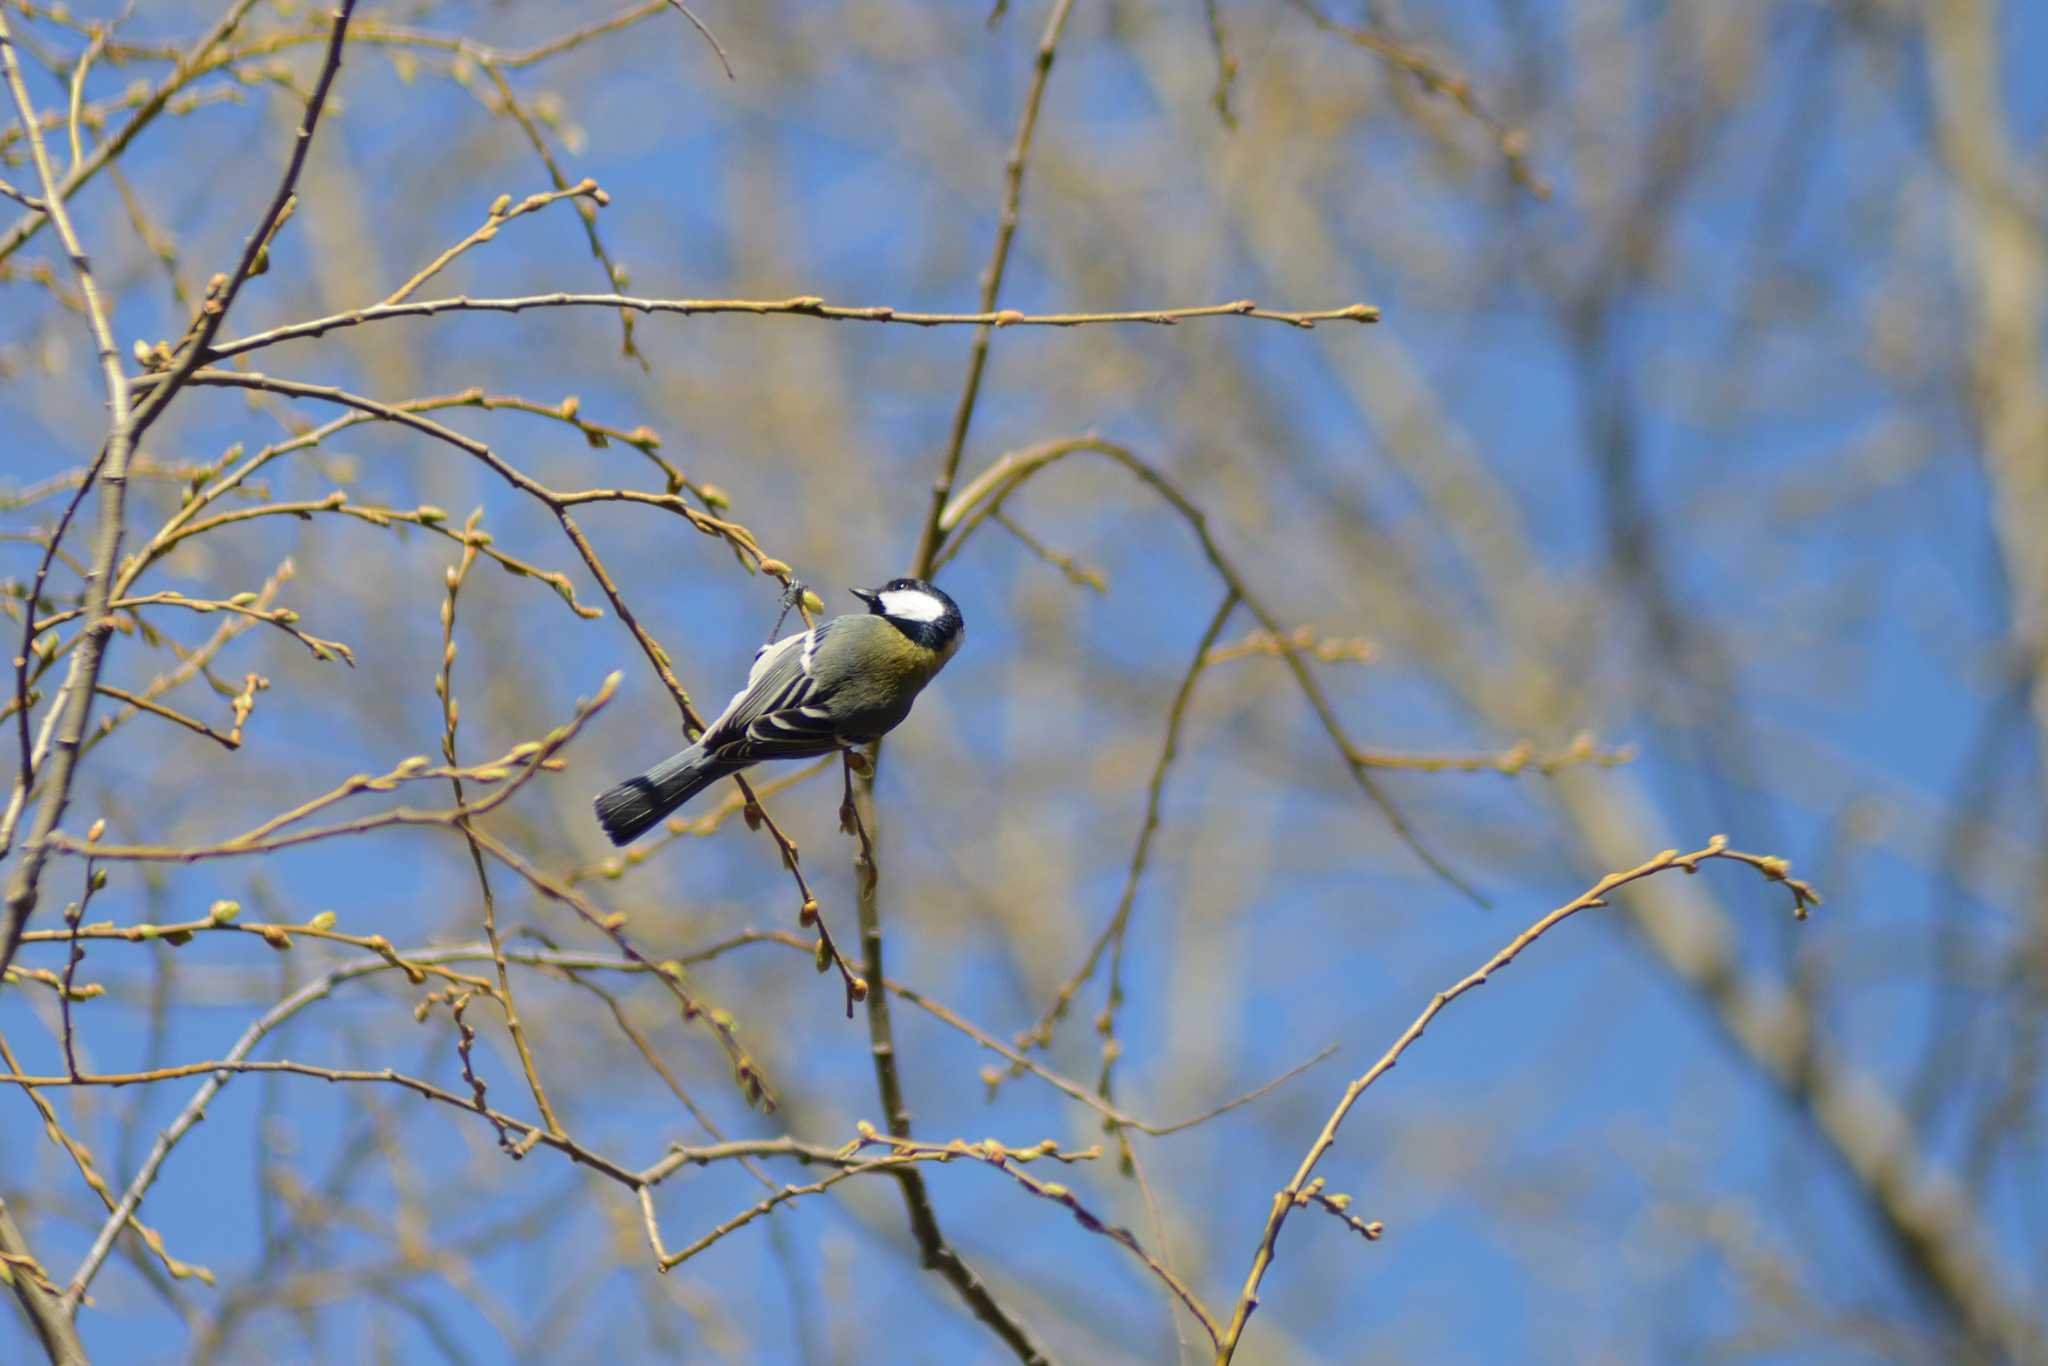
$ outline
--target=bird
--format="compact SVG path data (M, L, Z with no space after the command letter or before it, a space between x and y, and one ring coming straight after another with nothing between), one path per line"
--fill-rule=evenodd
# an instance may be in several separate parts
M917 696L955 655L965 635L958 605L945 593L922 578L898 577L875 589L850 589L868 610L836 617L765 645L757 652L745 684L693 744L649 770L603 792L594 800L598 823L615 846L629 844L710 784L764 760L808 758L868 744L899 725L908 715Z

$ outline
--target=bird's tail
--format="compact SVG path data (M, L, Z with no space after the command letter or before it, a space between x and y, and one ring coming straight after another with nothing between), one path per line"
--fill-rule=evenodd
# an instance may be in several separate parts
M637 838L705 787L740 768L716 758L700 746L693 745L646 772L614 787L595 798L596 817L613 844L622 846Z

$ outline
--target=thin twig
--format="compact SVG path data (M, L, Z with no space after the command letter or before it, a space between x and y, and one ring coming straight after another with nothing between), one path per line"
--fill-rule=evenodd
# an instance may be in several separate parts
M1352 743L1304 657L1214 538L1206 515L1168 477L1126 447L1091 435L1057 440L1003 455L973 480L941 510L936 524L945 540L931 561L934 573L955 557L976 528L1002 508L1004 501L1037 472L1073 453L1097 453L1124 467L1171 506L1193 530L1212 569L1279 646L1284 661L1355 782L1410 852L1446 883L1483 907L1487 900L1421 841L1375 778L1360 749Z
M110 1214L118 1207L118 1200L100 1173L89 1149L64 1129L52 1101L33 1088L24 1088L25 1093L43 1121L44 1133L66 1152L80 1176ZM215 1282L214 1274L206 1267L185 1262L170 1253L160 1233L136 1216L131 1209L124 1220L173 1280L197 1279L209 1285ZM12 1073L20 1070L18 1060L4 1037L0 1037L0 1060ZM75 1316L77 1304L66 1301L60 1305L66 1314Z
M554 767L554 757L613 696L621 675L610 674L594 697L580 702L571 718L538 741L525 742L493 762L465 767L433 767L423 755L408 759L382 775L356 774L328 791L266 820L238 836L207 845L116 845L80 840L56 831L48 838L52 850L123 862L186 862L248 856L392 826L456 826L460 820L484 814L511 799L534 775ZM495 785L495 790L478 802L436 811L399 806L327 826L287 830L315 813L361 792L387 792L404 782L455 776Z
M497 977L497 999L537 1109L550 1134L560 1134L564 1131L545 1091L511 991L510 976L496 922L496 903L483 852L467 813L463 783L456 771L449 778L458 815L456 822L468 848L479 887L485 938L491 946ZM445 572L446 593L441 612L444 645L441 666L435 680L435 690L443 711L443 755L453 771L459 769L456 741L460 708L454 691L453 670L458 651L455 635L456 611L460 590L478 555L473 539L465 542L459 561ZM480 507L469 519L464 528L473 536L482 513ZM460 1006L450 1006L458 1025L462 1026ZM477 1083L479 1105L482 1101L481 1083ZM464 1066L469 1066L465 1049Z
M681 965L675 960L656 961L645 956L624 931L624 913L604 914L584 894L544 873L487 833L477 829L471 833L481 847L527 882L537 892L548 899L570 907L584 921L607 936L627 958L651 970L678 1003L685 1021L700 1022L717 1039L732 1068L733 1078L750 1104L770 1113L778 1109L775 1098L757 1064L739 1042L736 1022L728 1010L702 1004L684 983Z
M303 643L317 661L338 657L350 666L354 666L353 650L344 643L311 635L296 628L298 614L293 610L259 608L253 605L254 593L243 595L246 600L221 600L193 599L172 590L139 596L116 598L107 605L111 612L120 612L146 606L173 606L204 614L223 612L241 615L276 627ZM34 631L38 634L86 614L84 607L51 614L35 621ZM268 509L250 509L252 515L260 511L277 511L274 506Z
M926 1267L940 1272L968 1306L1023 1362L1036 1364L1047 1359L1023 1326L994 1296L944 1237L921 1173L909 1168L898 1177L909 1223ZM1071 8L1071 0L1054 0L1036 55L1032 77L1006 166L1005 187L997 234L981 284L980 312L993 314L1018 220L1023 174L1057 42ZM867 824L874 813L873 770L881 749L879 741L868 746L866 776L855 799L851 756L847 761L848 794L842 819L859 837L855 863L864 976L870 983L885 984L885 953L878 898L878 870ZM960 462L986 363L992 320L976 324L965 381L917 545L912 573L921 578L932 577L941 534L938 524ZM911 1116L903 1092L886 989L876 989L868 997L870 1052L888 1132L900 1141L911 1139Z
M1038 43L1032 76L1005 165L1004 192L990 258L980 280L982 313L994 313L1019 221L1024 174L1061 33L1071 10L1071 0L1055 0ZM986 366L993 323L977 324L970 348L968 367L914 558L918 577L928 577L942 536L939 522L958 472Z
M1486 131L1506 164L1511 178L1535 199L1546 201L1552 196L1549 183L1535 173L1528 161L1528 133L1497 118L1478 98L1469 78L1449 73L1420 51L1399 42L1379 30L1352 25L1335 19L1310 0L1290 0L1319 30L1332 33L1374 54L1413 76L1427 92L1447 99Z
M322 64L294 136L292 150L271 201L247 239L234 271L217 290L211 289L187 333L190 339L169 371L152 390L135 416L136 437L146 432L208 356L211 346L241 290L270 250L271 241L296 204L296 184L304 166L324 108L343 60L346 34L357 0L338 0Z
M20 752L16 784L4 822L0 822L0 858L11 849L16 820L30 789L40 760L38 752L45 740L31 740L29 680L30 661L35 657L36 612L49 572L61 553L62 541L103 467L107 452L104 447L81 475L74 493L50 534L24 600L23 633L18 651L12 662L15 687L14 709L16 714ZM53 708L45 723L53 726L58 712ZM83 574L89 580L92 572L88 569Z
M1437 995L1373 1066L1349 1085L1288 1184L1275 1195L1248 1274L1227 1329L1218 1345L1217 1366L1228 1366L1240 1342L1245 1325L1258 1303L1259 1286L1273 1259L1280 1228L1292 1210L1303 1204L1315 1167L1334 1143L1339 1127L1365 1091L1398 1062L1404 1052L1451 1001L1486 982L1550 929L1582 910L1607 905L1606 897L1621 886L1675 868L1694 875L1705 860L1724 859L1744 863L1773 881L1784 883L1792 893L1795 916L1804 920L1808 908L1821 900L1809 884L1789 876L1789 867L1783 859L1727 849L1725 836L1715 836L1704 848L1688 853L1668 849L1634 868L1609 874L1582 894L1538 919L1476 970Z
M533 148L558 190L567 190L572 184L557 162L540 128L518 98L498 62L487 56L478 56L479 63L492 82L503 111L510 114ZM593 258L602 266L607 284L616 289L628 288L628 277L623 267L612 258L598 230L596 211L588 202L579 204L579 217ZM648 368L648 362L635 346L633 313L622 308L619 312L622 328L622 354Z
M1213 645L1240 602L1236 591L1228 589L1204 631L1169 706L1164 739L1147 784L1144 811L1115 910L1078 969L1056 990L1052 1004L1032 1028L1019 1034L1015 1042L1021 1053L1049 1045L1055 1023L1065 1016L1075 995L1096 971L1105 952L1114 947L1107 1001L1096 1025L1103 1040L1103 1064L1098 1093L1106 1103L1113 1101L1111 1079L1115 1059L1120 1053L1115 1034L1116 1013L1123 1001L1121 963L1129 919L1158 825L1167 773L1178 753L1180 734L1199 675L1210 661ZM1012 1067L1012 1077L1022 1070Z
M1068 328L1101 325L1171 325L1198 319L1240 317L1271 321L1306 329L1328 320L1375 324L1381 318L1378 307L1357 303L1329 309L1298 311L1265 309L1247 298L1218 304L1131 310L1034 314L986 307L974 312L917 311L886 305L834 305L813 294L777 299L652 298L619 294L557 292L523 296L491 297L459 296L373 305L280 326L212 345L207 360L222 360L293 340L315 338L340 330L400 318L428 317L451 312L516 313L539 309L595 307L684 316L732 314L810 318L829 321L897 324L920 327L970 326L984 329L1018 327Z
M60 1294L30 1250L24 1234L4 1199L0 1199L0 1270L4 1272L53 1366L86 1366L88 1359L71 1318L63 1311Z
M0 948L0 973L12 961L21 934L38 901L40 878L49 854L49 843L67 804L108 636L111 584L123 531L128 462L140 424L130 405L130 389L112 332L108 308L64 202L65 189L55 175L28 95L5 16L0 13L0 61L43 187L47 213L61 240L85 298L90 328L107 388L110 414L100 477L100 518L86 591L86 629L50 715L58 719L51 765L44 777L44 791L5 894L7 922ZM25 745L28 731L25 688L21 682L25 659L17 663L17 700L23 704L18 725L25 746L20 780L25 803L34 765ZM33 597L25 608L31 619L36 609Z
M108 684L100 684L95 687L96 693L116 700L169 721L215 742L232 752L241 746L238 734L223 733L201 721L148 698Z
M671 666L669 656L640 623L596 551L571 514L570 508L598 502L631 502L662 508L681 516L701 532L721 538L755 568L780 580L787 589L794 581L789 564L766 555L746 527L698 511L675 493L656 494L630 489L553 490L505 461L488 445L422 415L416 406L389 404L331 386L311 384L248 372L207 369L192 374L190 383L257 389L336 403L412 429L458 448L487 466L515 488L538 500L551 511L680 709L687 733L695 737L705 725ZM800 924L818 924L830 958L840 971L850 1014L852 1002L860 998L859 976L838 950L818 916L817 902L802 872L797 846L765 810L745 776L734 775L733 781L776 845L782 861L798 887ZM160 377L144 376L142 383L153 383Z
M401 303L454 260L472 247L491 240L506 222L567 198L586 198L600 206L608 204L609 198L592 179L587 178L568 188L532 194L515 204L508 195L502 195L490 206L483 224L467 236L446 249L381 302L380 308Z
M867 996L870 1053L889 1134L898 1139L909 1139L911 1118L901 1085L888 1000L891 992L884 970L884 945L877 900L878 870L865 816L873 812L872 767L880 747L869 748L867 774L847 804L847 822L859 839L855 865L864 980L877 986ZM924 1267L938 1272L976 1315L1028 1366L1050 1362L1025 1329L948 1242L940 1228L927 1186L916 1169L908 1166L897 1173L911 1231L918 1244ZM853 770L848 756L848 783Z
M150 92L120 129L92 149L83 164L71 166L56 198L67 198L126 150L136 137L169 106L182 88L210 70L209 55L232 35L257 0L233 0L212 27L178 58L172 75ZM50 220L46 209L26 215L0 237L0 261L4 261Z
M668 4L683 16L699 33L715 54L729 80L736 80L736 75L726 52L713 32L682 0L667 0Z

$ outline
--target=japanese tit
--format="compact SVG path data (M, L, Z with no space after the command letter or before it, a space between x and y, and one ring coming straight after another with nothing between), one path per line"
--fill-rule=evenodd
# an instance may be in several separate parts
M850 590L868 605L867 614L844 614L760 648L745 684L694 744L641 775L617 785L594 799L598 821L615 846L628 844L711 783L765 760L807 758L870 743L905 720L918 694L955 654L965 627L956 604L941 590L918 578L896 578L877 590Z

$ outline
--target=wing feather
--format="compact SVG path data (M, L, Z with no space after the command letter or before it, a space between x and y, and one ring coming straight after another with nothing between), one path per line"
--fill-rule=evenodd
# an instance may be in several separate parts
M823 704L829 699L810 670L815 651L831 625L829 621L809 631L797 633L764 647L754 661L747 684L706 732L705 746L723 759L749 763L764 759L810 757L840 748L829 711Z

